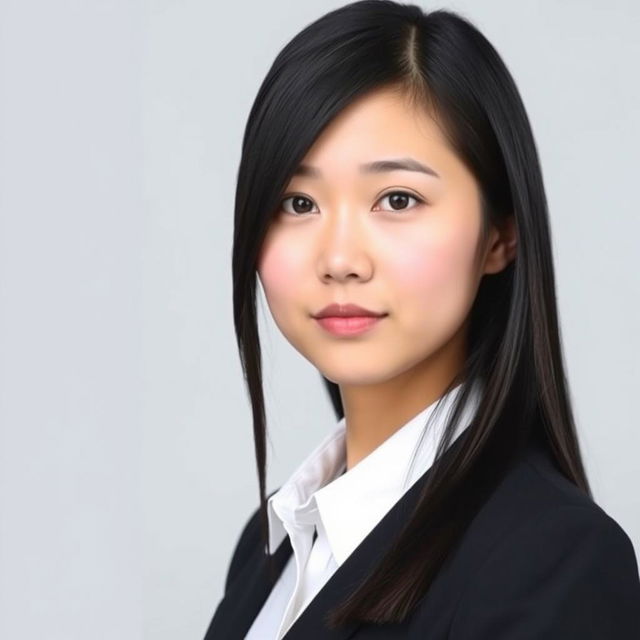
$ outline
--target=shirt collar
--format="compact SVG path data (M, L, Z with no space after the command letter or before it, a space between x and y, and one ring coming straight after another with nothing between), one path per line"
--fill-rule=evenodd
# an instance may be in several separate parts
M269 534L269 552L273 554L287 534L286 530L311 526L321 518L332 553L339 566L353 551L404 493L419 479L432 464L451 406L462 387L460 383L442 398L442 404L421 441L425 423L434 411L438 399L413 417L368 455L346 472L345 417L340 420L334 430L323 439L268 502ZM463 432L472 418L480 398L479 388L471 389L470 399L456 427L451 443Z

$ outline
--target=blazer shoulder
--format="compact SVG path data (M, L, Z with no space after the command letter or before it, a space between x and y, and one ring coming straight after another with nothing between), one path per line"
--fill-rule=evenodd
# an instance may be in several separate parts
M495 492L478 520L474 542L482 538L485 542L457 600L450 636L451 640L498 640L579 637L583 639L614 637L620 639L640 638L640 582L637 559L632 542L622 527L588 495L562 474L545 448L536 448L529 451L513 466Z
M516 531L522 522L538 522L553 521L566 526L568 533L572 526L590 529L596 528L632 545L628 535L616 520L590 495L567 478L559 469L549 451L538 444L533 444L516 463L497 488L489 500L488 511L489 516L493 521L500 512L509 515L505 522L509 524L501 529L495 529L494 533L504 536Z
M597 506L562 504L525 520L501 539L467 583L457 605L450 636L453 640L505 640L513 638L575 638L589 639L604 638L631 639L640 637L640 584L637 561L631 540L617 522Z
M514 524L535 514L541 515L552 509L571 506L584 508L594 512L593 517L609 517L589 494L566 477L556 463L550 451L537 441L533 441L515 461L489 497L484 509L486 513L483 519L499 519L503 528L513 529ZM491 522L490 527L495 533L499 533L501 527Z

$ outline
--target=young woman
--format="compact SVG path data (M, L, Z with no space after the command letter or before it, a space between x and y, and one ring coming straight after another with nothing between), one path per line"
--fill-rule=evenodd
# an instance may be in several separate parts
M640 639L640 583L633 545L625 532L593 499L584 470L567 387L558 324L547 205L534 138L515 83L492 45L465 19L444 9L426 13L418 7L384 0L366 0L335 9L301 31L279 53L260 89L247 122L238 177L233 253L234 321L251 401L261 503L241 531L226 574L225 591L206 634L206 640L248 638L252 640L424 638L431 640ZM276 324L295 348L319 370L339 422L279 490L265 496L265 419L255 297L258 277Z

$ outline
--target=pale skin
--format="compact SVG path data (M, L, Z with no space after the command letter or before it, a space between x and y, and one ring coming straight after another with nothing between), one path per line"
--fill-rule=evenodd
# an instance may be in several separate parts
M474 260L481 229L480 189L474 177L452 150L435 120L422 107L414 108L399 94L387 88L366 94L341 112L322 132L302 161L320 171L320 176L295 175L287 185L281 207L269 229L258 261L258 272L273 319L288 341L328 379L338 384L345 413L347 471L353 467L425 407L437 400L464 362L466 351L467 319L483 275L502 271L516 255L516 233L512 215L502 229L492 227L479 264ZM325 331L311 315L333 302L350 303L389 314L366 333L354 337L335 336ZM411 158L435 171L439 177L405 169L371 173L360 172L360 163Z

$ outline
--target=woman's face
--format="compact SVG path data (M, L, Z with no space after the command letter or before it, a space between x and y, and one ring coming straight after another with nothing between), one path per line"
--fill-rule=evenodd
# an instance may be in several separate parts
M481 278L492 266L485 260L479 266L473 263L481 229L480 193L474 178L448 146L437 124L426 114L411 108L400 95L386 89L371 93L349 106L325 128L301 163L313 169L294 176L286 188L280 209L269 228L259 259L258 272L273 319L288 341L328 379L341 385L378 384L409 371L434 355L454 336L467 318ZM334 335L312 316L331 303L352 303L386 315L365 332L352 336ZM376 161L409 159L427 167L427 172L407 169L362 171L359 166Z

